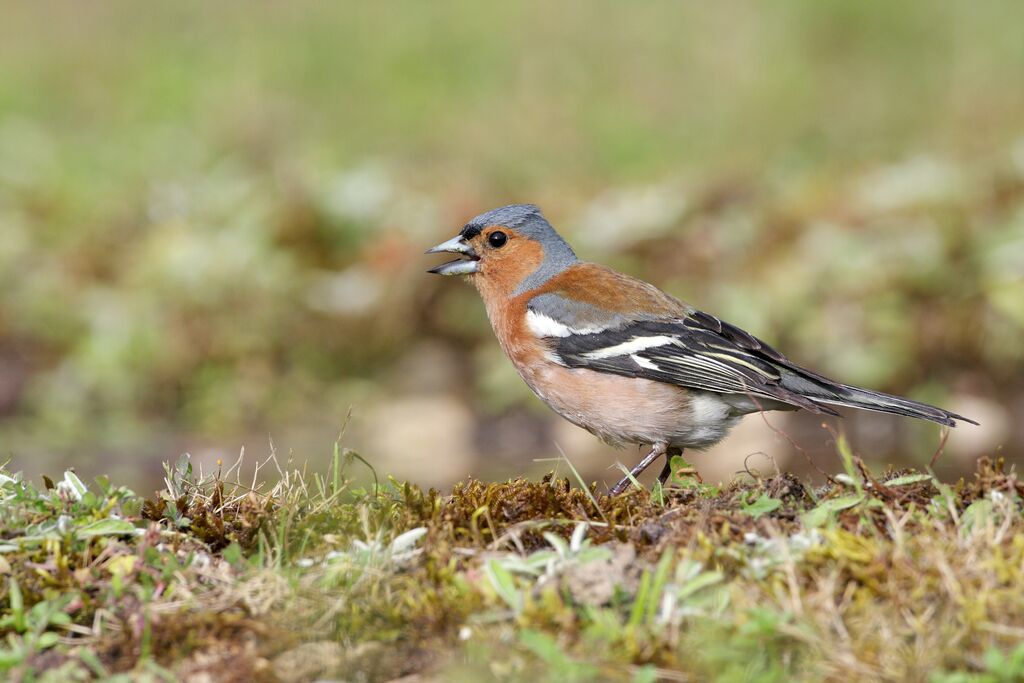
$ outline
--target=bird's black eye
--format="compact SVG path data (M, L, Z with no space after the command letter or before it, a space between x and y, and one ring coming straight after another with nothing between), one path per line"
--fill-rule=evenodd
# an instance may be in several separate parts
M506 234L501 231L494 231L488 235L488 242L491 247L495 248L499 248L505 245L508 239Z

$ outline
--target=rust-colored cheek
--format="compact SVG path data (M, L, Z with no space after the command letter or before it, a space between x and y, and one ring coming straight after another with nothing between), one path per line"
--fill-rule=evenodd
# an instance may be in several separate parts
M543 261L543 247L535 241L521 238L512 241L505 250L489 252L481 263L481 270L475 278L475 283L485 298L493 296L504 298L510 297L520 283L538 268Z

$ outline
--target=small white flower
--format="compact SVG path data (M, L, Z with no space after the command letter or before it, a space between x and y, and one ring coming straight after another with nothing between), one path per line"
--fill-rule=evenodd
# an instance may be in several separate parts
M801 553L817 545L821 542L821 537L818 529L813 529L806 533L797 533L790 537L790 545L791 549Z
M404 552L413 548L417 543L428 531L426 527L420 527L404 532L393 540L390 548L393 553L398 554Z
M577 552L582 548L587 529L589 525L585 522L579 522L576 526L571 537L570 544L570 550L573 552Z

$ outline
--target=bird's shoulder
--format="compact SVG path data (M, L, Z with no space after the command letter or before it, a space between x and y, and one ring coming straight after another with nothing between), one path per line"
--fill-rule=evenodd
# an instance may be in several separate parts
M677 319L685 317L693 312L693 308L651 284L598 264L582 262L569 267L526 296L526 314L532 327L554 333L537 336L565 336L569 333L584 334L619 328L631 322L642 320Z

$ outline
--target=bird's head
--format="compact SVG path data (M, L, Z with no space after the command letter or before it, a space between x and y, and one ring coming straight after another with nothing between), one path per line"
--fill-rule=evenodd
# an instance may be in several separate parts
M534 289L579 260L572 249L558 234L535 205L519 204L498 208L479 215L467 223L457 236L430 249L426 253L456 253L461 257L433 268L427 272L443 275L469 275L478 288L485 287L497 293L514 296Z

